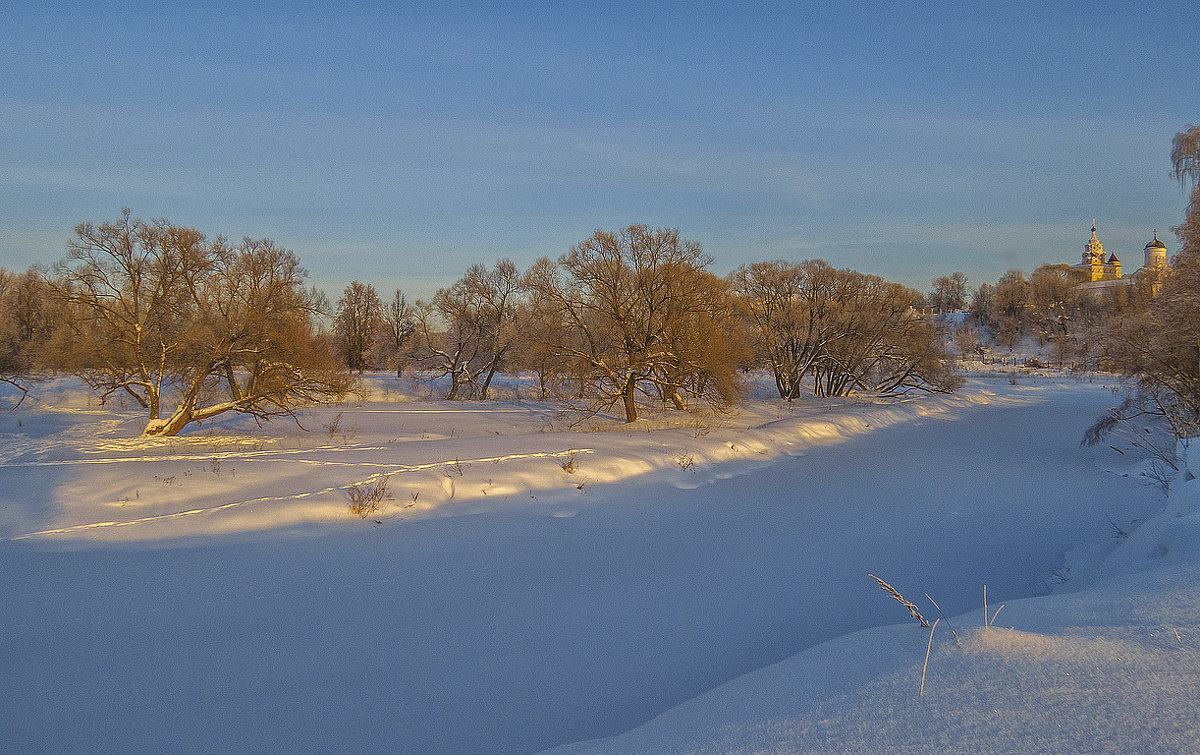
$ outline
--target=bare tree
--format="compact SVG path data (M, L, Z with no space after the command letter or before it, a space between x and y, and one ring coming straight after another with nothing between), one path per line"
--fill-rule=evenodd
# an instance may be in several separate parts
M995 306L994 302L996 286L986 283L981 283L972 293L969 312L971 321L976 325L995 329Z
M526 282L538 302L561 327L559 341L550 345L590 396L597 400L597 408L622 404L627 423L638 419L637 396L652 392L678 406L684 405L683 394L722 400L722 392L735 391L737 362L719 355L718 350L702 353L718 337L719 323L727 320L730 303L720 282L705 269L710 262L698 243L680 238L677 230L634 225L615 233L598 231L555 261L543 258L527 273Z
M791 401L800 394L802 380L810 379L816 395L843 395L855 390L900 392L912 389L951 390L956 386L942 341L933 325L914 311L921 298L920 293L883 279L849 270L839 270L818 259L801 263L758 263L740 268L731 276L754 325L756 347L763 362L773 370L780 397Z
M743 331L742 321L738 316L739 302L732 294L729 283L703 270L669 276L676 289L667 309L666 324L660 342L663 348L663 358L652 377L661 399L678 410L687 409L689 397L720 407L733 403L742 391L737 368L752 361L753 356Z
M852 271L826 268L819 273L823 281L818 287L826 301L817 314L823 347L812 368L817 395L837 396L860 390L887 393L906 392L910 390L952 391L962 382L953 374L943 337L932 323L918 314L916 308L922 298L919 292L881 278Z
M516 331L519 335L511 355L510 364L519 369L534 373L538 379L538 395L541 400L546 400L556 393L568 373L568 361L562 354L561 344L565 343L569 332L560 310L552 301L535 290L530 290L526 299L515 313Z
M745 314L753 324L752 343L761 360L773 373L779 397L792 401L801 394L801 382L810 372L819 352L812 306L811 272L824 262L793 263L777 261L755 263L739 267L730 276L736 294L743 302Z
M940 313L957 311L965 308L967 304L967 276L961 272L955 272L948 276L941 276L933 280L933 286L929 294L928 299L930 306Z
M334 330L346 367L360 374L370 366L369 359L376 336L383 324L383 305L374 286L354 281L347 286L338 302L334 322Z
M24 399L27 389L20 377L28 370L18 336L16 323L11 315L9 303L17 276L6 269L0 268L0 383L5 383L17 389L22 394L18 404Z
M1190 125L1185 131L1176 134L1173 140L1172 151L1173 176L1178 180L1184 191L1190 191L1184 222L1173 229L1179 238L1184 250L1200 248L1200 126Z
M0 381L16 387L24 397L31 373L38 365L55 319L54 305L49 296L50 286L42 272L36 268L31 268L22 273L13 273L0 268Z
M315 335L311 318L324 301L317 292L302 289L305 274L294 254L266 240L245 239L236 247L219 238L209 241L201 232L160 221L133 220L126 209L116 222L78 225L67 258L59 267L56 294L70 310L52 342L55 359L108 396L122 390L149 412L144 435L175 435L188 425L230 411L259 417L293 416L300 405L342 395L348 386L345 374L337 371ZM164 416L167 400L175 406Z
M971 326L964 324L955 329L953 333L953 341L954 347L959 354L959 358L965 360L980 353L981 349L975 329Z
M993 317L997 324L996 334L999 341L1006 344L1010 350L1014 349L1018 340L1025 329L1026 308L1030 301L1030 284L1021 271L1010 270L1002 276L995 288L992 295Z
M478 264L470 267L463 277L450 286L437 291L431 303L418 302L415 314L417 329L426 352L424 366L452 379L447 399L477 397L486 399L493 379L516 340L514 317L523 287L520 274L511 260L503 259L490 269ZM445 330L437 330L438 319L445 324Z
M400 290L396 290L391 300L384 306L377 345L381 360L392 366L399 377L411 356L412 339L417 330L416 309L407 303L405 294Z
M1060 370L1066 357L1072 354L1077 346L1076 339L1081 336L1084 325L1083 315L1088 296L1078 286L1086 280L1086 275L1078 269L1065 264L1047 264L1039 267L1031 276L1029 288L1030 296L1028 318L1039 343L1050 343Z

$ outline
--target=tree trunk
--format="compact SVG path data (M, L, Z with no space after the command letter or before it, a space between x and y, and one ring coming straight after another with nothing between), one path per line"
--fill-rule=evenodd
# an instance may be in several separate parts
M627 377L623 392L623 400L627 423L632 423L638 419L635 399L636 387L636 380L635 376L631 375Z
M190 410L180 407L169 417L165 420L151 419L147 424L141 435L145 436L151 436L172 437L176 435L194 419Z
M480 398L485 401L488 397L488 393L490 385L496 371L496 364L493 362L489 369L488 373L480 391Z
M160 436L174 436L195 419L197 401L206 378L217 370L219 364L209 363L203 370L199 370L193 378L191 383L180 399L179 405L165 421L151 417L142 433L145 436L153 435Z

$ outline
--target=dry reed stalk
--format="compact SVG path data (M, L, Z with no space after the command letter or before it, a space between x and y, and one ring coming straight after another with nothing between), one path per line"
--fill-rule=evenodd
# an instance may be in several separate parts
M950 620L942 612L942 606L937 605L937 601L929 597L929 593L925 593L925 597L929 599L930 603L934 604L935 609L937 609L937 615L946 618L946 627L950 630L950 634L954 635L954 645L959 646L960 650L962 648L962 644L959 640L959 633L956 633L952 624L950 624Z
M923 696L923 692L926 676L928 661L932 644L933 635L937 625L940 622L940 618L933 623L927 647L927 651L923 667L919 696Z
M888 594L907 608L914 619L918 621L922 627L928 628L930 624L923 616L915 605L906 599L893 587L875 575L869 573L868 576L875 580L879 584L880 589Z

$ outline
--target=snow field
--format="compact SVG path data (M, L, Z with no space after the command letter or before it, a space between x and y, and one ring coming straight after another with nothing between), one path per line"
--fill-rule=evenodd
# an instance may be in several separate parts
M1029 401L1016 395L999 396L986 390L957 396L837 400L815 405L758 402L735 414L711 417L714 427L696 425L696 418L684 417L689 426L670 427L670 417L626 428L610 420L604 433L552 429L568 422L553 405L506 402L407 402L365 401L353 406L306 410L299 420L310 433L280 420L263 429L236 417L173 439L130 438L143 418L139 411L77 406L89 396L67 391L41 401L27 427L0 427L13 441L0 456L0 470L28 471L55 479L52 500L18 498L0 514L0 537L130 540L244 532L313 523L345 524L348 488L387 477L390 494L375 519L435 515L450 502L454 514L475 503L489 509L496 499L526 498L572 490L586 493L595 486L657 473L686 489L753 470L783 454L796 454L884 427L930 419L950 419L971 406Z
M526 403L450 404L367 395L361 405L314 411L302 421L313 431L229 422L165 444L137 441L138 415L91 407L69 388L1 421L0 516L0 654L0 688L14 690L0 711L0 738L15 751L231 751L530 752L559 746L565 751L927 751L932 740L953 749L968 740L1040 751L1102 741L1102 704L1143 721L1123 743L1166 752L1192 734L1177 707L1197 700L1186 682L1195 636L1186 547L1135 540L1162 503L1158 490L1138 479L1140 460L1103 448L1079 449L1081 431L1114 399L1102 384L976 380L962 394L893 400L755 402L708 428L657 421L594 432L564 432L554 407ZM925 697L915 697L928 635L865 576L876 572L919 604L925 591L937 599L965 642L960 651L939 625L930 659ZM394 498L367 521L350 516L342 487L384 473ZM1071 739L1055 738L1043 713L1069 671L1080 689L1055 711L1083 716ZM995 628L980 629L982 585L993 604L1006 603ZM1076 565L1056 594L1044 595L1073 548ZM1122 658L1090 672L1085 663L1115 649ZM339 410L350 433L323 432ZM1133 533L1119 543L1111 538L1110 518Z

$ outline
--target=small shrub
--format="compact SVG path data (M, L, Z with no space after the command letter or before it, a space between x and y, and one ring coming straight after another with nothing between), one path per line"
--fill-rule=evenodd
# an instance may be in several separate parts
M349 501L349 508L351 513L365 519L376 512L380 504L387 496L388 476L379 476L370 481L352 485L346 490Z
M341 424L344 412L339 411L329 423L322 423L322 427L326 430L331 439L335 437L341 430Z
M326 430L330 439L332 440L340 436L343 443L347 443L352 435L358 431L358 427L345 427L343 424L343 412L339 411L329 423L322 423L322 427Z

